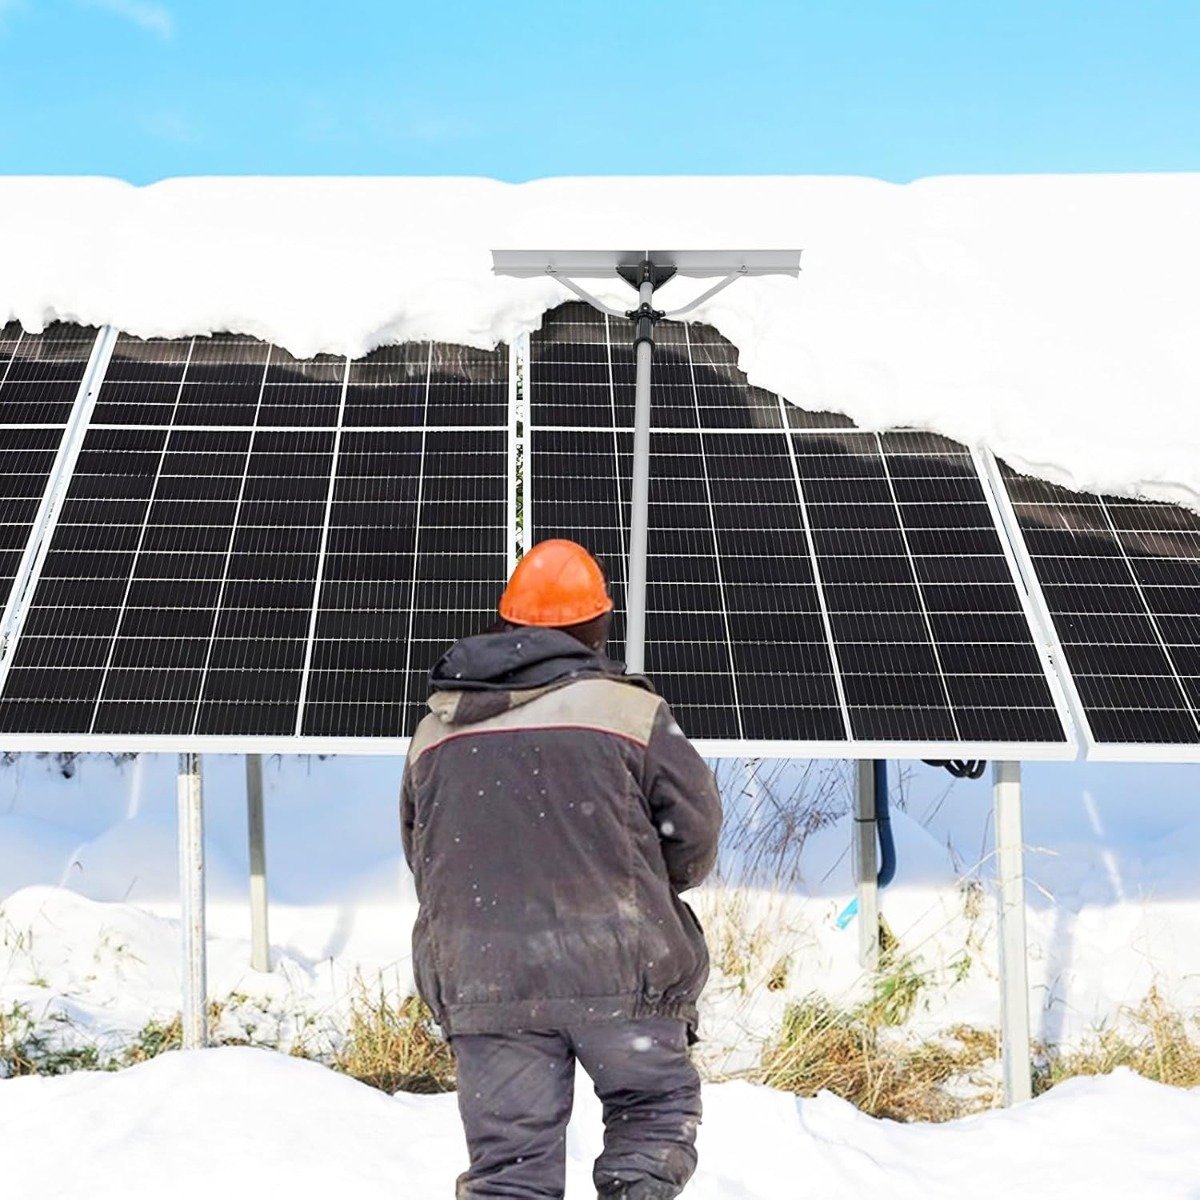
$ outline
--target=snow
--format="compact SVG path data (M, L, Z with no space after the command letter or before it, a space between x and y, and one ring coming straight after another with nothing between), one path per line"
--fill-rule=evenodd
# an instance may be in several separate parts
M230 329L274 340L300 356L325 351L358 355L381 342L428 338L489 346L535 328L545 310L571 296L559 283L493 278L491 248L802 247L801 278L742 280L696 311L736 343L752 380L807 408L843 411L867 429L914 424L992 449L1017 467L1077 488L1107 490L1200 505L1200 292L1199 174L932 178L901 186L858 177L554 178L514 186L484 179L176 179L139 189L110 179L13 177L0 180L0 216L22 234L9 245L0 279L0 314L36 328L55 318L113 325L139 335L176 336ZM673 281L660 294L669 308L699 293L696 283ZM617 284L598 288L602 299L625 307L630 294Z
M118 1073L22 1078L0 1082L0 1129L23 1152L5 1156L5 1196L17 1200L53 1195L58 1200L133 1200L164 1195L165 1180L178 1198L261 1194L428 1200L449 1195L465 1157L454 1096L387 1096L311 1063L247 1047L171 1054ZM1052 1195L1060 1200L1136 1197L1140 1200L1186 1200L1200 1189L1200 1092L1175 1091L1122 1071L1110 1077L1073 1081L1026 1105L941 1126L905 1125L868 1118L826 1092L809 1101L737 1082L705 1087L697 1174L685 1194L689 1200L778 1200L782 1197L858 1200L865 1194L885 1194L897 1200L950 1200ZM591 1200L590 1163L601 1147L599 1104L581 1079L568 1140L568 1200Z

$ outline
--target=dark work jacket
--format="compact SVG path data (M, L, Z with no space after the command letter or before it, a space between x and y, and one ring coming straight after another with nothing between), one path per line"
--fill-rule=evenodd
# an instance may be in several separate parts
M525 628L461 640L433 668L430 709L412 737L401 790L404 852L414 875L420 909L412 937L416 986L448 1035L558 1028L587 1022L648 1016L680 1017L695 1031L697 999L708 973L708 954L700 925L677 893L702 881L715 859L722 810L714 777L646 680L595 654L565 632Z

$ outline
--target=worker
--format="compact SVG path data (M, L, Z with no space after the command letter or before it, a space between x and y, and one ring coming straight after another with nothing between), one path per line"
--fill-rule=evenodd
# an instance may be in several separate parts
M564 1197L565 1134L572 1107L576 1061L590 1076L603 1106L604 1146L592 1176L604 1200L668 1200L678 1195L696 1168L695 1136L701 1113L699 1078L688 1054L697 1026L697 999L708 974L708 954L700 924L678 894L700 883L714 864L721 813L716 781L649 683L604 656L613 606L602 566L582 545L557 538L536 544L519 562L499 602L499 621L489 632L457 642L432 669L429 709L411 739L402 786L403 844L421 905L412 936L415 983L453 1047L470 1168L458 1179L457 1199Z

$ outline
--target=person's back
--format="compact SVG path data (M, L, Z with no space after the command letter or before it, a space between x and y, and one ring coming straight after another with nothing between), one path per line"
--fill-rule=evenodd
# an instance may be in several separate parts
M664 701L639 677L625 676L600 653L608 619L597 613L571 629L521 625L460 641L434 669L430 709L413 736L405 770L402 811L404 842L421 905L413 939L417 985L457 1052L460 1103L473 1164L459 1184L459 1196L562 1197L564 1137L576 1058L590 1071L605 1105L606 1149L595 1169L601 1195L655 1198L676 1196L694 1168L700 1086L685 1052L709 962L701 928L676 893L702 880L715 856L721 809L712 774L683 736ZM536 568L537 546L525 560Z

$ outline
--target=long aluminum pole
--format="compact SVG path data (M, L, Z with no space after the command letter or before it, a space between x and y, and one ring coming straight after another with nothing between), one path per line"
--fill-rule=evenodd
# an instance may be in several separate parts
M635 422L633 452L633 467L626 625L626 663L630 672L641 673L645 668L644 654L647 564L651 383L653 343L648 340L638 340L636 348ZM639 304L650 306L653 299L654 287L652 279L643 279L639 287Z
M1030 1025L1025 912L1020 762L996 762L994 768L994 801L999 883L999 952L1002 993L1002 1059L1005 1105L1011 1105L1032 1098Z
M862 968L873 971L878 967L880 954L879 935L877 833L875 796L874 763L868 759L857 762L857 776L854 839L854 861L858 910L859 940L859 960Z
M178 761L177 806L178 810L179 878L182 913L183 971L182 1044L185 1049L202 1048L207 1043L207 1010L203 811L199 753L180 753Z
M247 792L250 880L251 940L251 964L253 969L263 973L271 970L268 925L268 898L266 876L265 825L263 794L262 754L247 754L245 759Z

